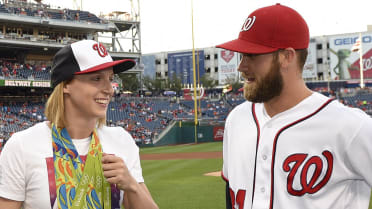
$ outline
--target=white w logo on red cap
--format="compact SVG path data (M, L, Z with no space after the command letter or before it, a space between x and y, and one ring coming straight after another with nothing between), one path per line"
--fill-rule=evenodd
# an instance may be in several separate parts
M253 25L255 21L256 17L257 16L252 16L254 17L248 17L245 21L242 27L241 31L248 31Z

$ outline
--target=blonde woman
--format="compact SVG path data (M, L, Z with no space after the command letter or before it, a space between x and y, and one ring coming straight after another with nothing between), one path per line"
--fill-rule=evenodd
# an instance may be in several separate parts
M151 196L143 180L139 157L139 150L129 133L119 127L105 127L107 106L114 92L111 85L114 74L130 69L136 64L133 60L125 60L113 61L103 45L91 40L83 40L64 47L54 57L51 77L52 85L54 89L46 105L45 114L48 120L23 131L14 134L9 140L0 157L0 208L13 209L56 209L105 208L154 209L158 208Z

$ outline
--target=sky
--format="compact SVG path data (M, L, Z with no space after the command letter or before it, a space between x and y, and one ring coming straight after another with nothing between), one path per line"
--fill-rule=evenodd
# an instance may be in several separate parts
M296 10L303 16L309 27L311 37L316 36L358 32L362 32L367 30L367 25L372 25L372 1L368 0L278 0L274 1L270 0L193 0L194 42L194 47L198 48L211 47L237 38L242 25L250 13L259 8L277 3L288 6ZM193 48L192 35L192 20L191 16L192 12L192 0L139 0L140 8L142 48L142 54L170 51L187 50ZM92 12L96 14L102 12L106 14L112 11L125 11L130 12L130 0L76 0L78 4L82 3L83 10ZM73 8L73 0L45 0L42 2L57 6ZM135 6L138 0L133 0Z

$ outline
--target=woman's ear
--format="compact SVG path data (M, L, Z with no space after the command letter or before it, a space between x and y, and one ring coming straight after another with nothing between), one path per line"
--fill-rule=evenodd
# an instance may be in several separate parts
M65 83L63 89L63 93L70 93L70 84L69 83Z

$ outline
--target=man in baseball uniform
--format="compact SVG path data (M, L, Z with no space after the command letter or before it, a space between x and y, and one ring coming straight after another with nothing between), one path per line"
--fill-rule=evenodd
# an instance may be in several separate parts
M372 119L361 110L347 107L307 88L302 78L302 70L306 60L309 41L309 29L304 19L295 10L279 4L258 9L249 15L242 26L238 39L216 46L241 53L242 59L238 69L244 78L244 96L248 100L235 108L229 115L226 121L223 145L223 168L222 175L226 183L227 208L240 209L368 209L372 180Z

